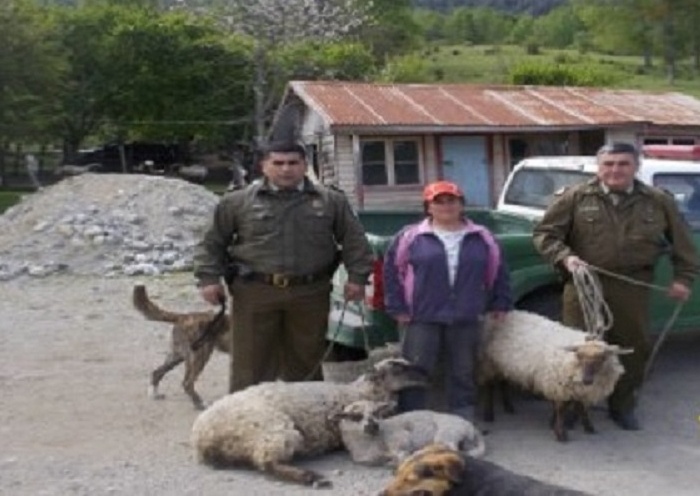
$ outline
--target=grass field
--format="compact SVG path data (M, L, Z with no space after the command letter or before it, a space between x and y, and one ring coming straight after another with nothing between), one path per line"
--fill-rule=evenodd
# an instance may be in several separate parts
M613 87L654 91L678 91L700 98L700 75L693 70L691 60L683 60L678 64L677 77L673 85L668 83L661 59L654 59L652 69L644 69L642 57L618 56L590 53L582 54L574 50L559 50L541 49L539 54L533 55L528 54L524 47L506 45L502 46L458 46L438 46L426 47L419 52L420 58L424 63L428 78L433 81L498 84L508 84L511 71L520 64L532 64L541 63L583 68L609 75L614 80Z
M10 207L17 203L21 197L24 192L16 191L0 191L0 214L1 214Z

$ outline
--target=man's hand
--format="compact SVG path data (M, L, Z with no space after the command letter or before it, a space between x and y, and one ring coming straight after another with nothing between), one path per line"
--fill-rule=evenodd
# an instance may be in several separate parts
M563 263L565 267L570 273L574 273L578 267L586 266L586 263L577 256L571 255L564 259Z
M213 305L219 305L223 301L225 301L226 295L224 287L220 284L208 284L210 285L203 286L199 288L200 294L205 301Z
M667 290L667 294L670 298L681 301L687 301L690 296L691 292L690 288L681 282L673 281Z
M360 301L364 298L365 294L365 287L364 285L348 282L344 285L344 296L346 301Z

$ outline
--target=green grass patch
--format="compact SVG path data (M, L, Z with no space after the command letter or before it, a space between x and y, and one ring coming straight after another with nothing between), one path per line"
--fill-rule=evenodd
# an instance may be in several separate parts
M6 210L20 201L22 195L26 193L21 191L0 191L0 214L4 213Z
M694 70L691 58L680 60L677 66L677 75L673 84L669 83L662 61L658 58L653 59L651 68L644 67L642 56L617 56L591 52L583 53L572 49L566 50L539 48L536 53L528 53L527 47L508 45L487 46L479 45L437 45L423 47L417 54L422 62L422 80L428 82L502 84L510 84L512 73L523 65L536 66L557 66L576 73L592 73L600 75L599 79L608 87L684 93L700 98L700 75Z
M205 183L204 186L209 190L219 195L222 195L227 191L228 183Z

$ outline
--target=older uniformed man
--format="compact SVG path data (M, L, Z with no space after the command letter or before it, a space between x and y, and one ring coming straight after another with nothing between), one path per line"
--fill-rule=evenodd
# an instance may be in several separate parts
M665 249L670 249L674 275L667 292L669 297L683 301L689 297L693 280L699 272L698 257L688 229L671 196L662 190L646 185L635 179L640 159L636 147L626 143L612 143L602 147L597 154L598 169L596 178L559 193L534 231L534 243L537 250L550 262L567 273L586 263L645 282L652 282L655 264ZM621 356L625 372L609 399L609 415L624 430L637 430L641 427L635 414L635 394L641 385L650 348L647 338L649 289L602 274L600 278L604 295L613 315L613 327L604 335L608 342L635 349L633 354ZM563 293L563 320L565 324L584 329L585 324L574 285L568 276Z
M263 178L224 196L215 210L212 221L195 253L195 273L202 298L215 305L225 294L222 281L230 258L237 273L229 287L233 302L233 333L230 392L258 383L279 378L289 381L306 380L316 368L324 353L330 303L331 277L340 260L349 273L344 296L351 301L363 299L366 281L372 269L373 255L362 226L342 192L311 183L305 176L307 168L304 148L296 143L277 142L267 146L262 157ZM337 258L342 247L342 261Z

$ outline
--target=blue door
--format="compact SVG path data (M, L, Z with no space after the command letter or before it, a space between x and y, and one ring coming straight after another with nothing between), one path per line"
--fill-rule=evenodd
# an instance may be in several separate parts
M458 184L465 193L468 204L479 206L491 206L491 185L486 150L486 138L479 136L447 136L441 138L440 142L442 153L442 166L444 179Z

